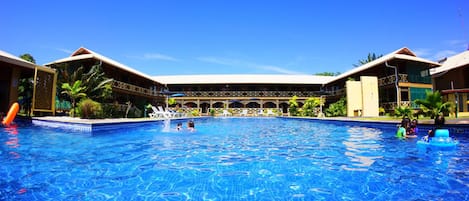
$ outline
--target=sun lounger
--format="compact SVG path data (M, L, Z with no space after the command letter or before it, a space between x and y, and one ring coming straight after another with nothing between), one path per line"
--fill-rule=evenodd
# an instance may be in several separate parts
M247 116L248 114L248 110L247 109L243 109L241 113L240 112L240 116Z
M232 115L229 111L225 110L224 109L222 115L225 116L231 116Z
M267 110L267 112L266 116L276 116L276 114L272 111L274 110L271 109Z

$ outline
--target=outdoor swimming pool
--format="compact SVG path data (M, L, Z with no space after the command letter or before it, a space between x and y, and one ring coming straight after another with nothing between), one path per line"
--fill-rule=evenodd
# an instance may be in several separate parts
M415 140L404 141L394 138L395 130L370 128L349 124L328 123L317 121L274 118L209 118L195 120L197 133L177 132L162 132L164 123L147 124L137 127L104 131L91 135L31 126L16 128L0 128L0 200L235 200L446 200L469 200L469 138L458 137L461 143L456 149L449 151L435 151L417 148ZM176 128L176 121L171 121L171 129Z

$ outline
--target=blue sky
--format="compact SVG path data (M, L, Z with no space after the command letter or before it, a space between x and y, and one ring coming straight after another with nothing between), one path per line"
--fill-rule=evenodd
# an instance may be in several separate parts
M380 1L296 0L290 1L268 0L238 0L234 1L212 0L184 1L180 0L138 1L56 1L3 1L0 10L0 49L16 55L31 53L39 65L66 57L72 52L82 46L150 75L201 74L312 74L320 72L344 72L351 69L359 59L364 59L368 53L386 54L404 46L409 48L421 57L436 60L467 50L469 43L469 0L438 0L418 1L398 0Z

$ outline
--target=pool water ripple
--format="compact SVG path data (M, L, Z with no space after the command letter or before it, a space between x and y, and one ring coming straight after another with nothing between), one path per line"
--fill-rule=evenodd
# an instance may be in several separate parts
M84 135L79 133L67 133L46 128L32 127L19 128L13 144L11 130L0 132L0 163L0 200L204 200L400 200L467 200L469 189L469 149L467 138L459 136L460 146L452 151L437 151L417 148L414 140L405 141L396 139L392 130L370 128L349 124L339 125L307 120L290 120L274 118L220 118L196 120L197 132L162 132L162 124L148 125ZM174 120L170 125L175 128Z

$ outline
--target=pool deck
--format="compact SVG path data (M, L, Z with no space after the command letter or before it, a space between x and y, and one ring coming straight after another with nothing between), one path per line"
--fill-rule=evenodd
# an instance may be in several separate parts
M48 116L44 117L32 117L32 122L34 125L80 131L91 132L101 130L116 129L116 127L124 126L126 128L133 126L163 122L165 119L145 118L127 118L105 119L82 119L77 117L57 116ZM373 119L356 117L354 118L340 117L328 118L294 117L280 117L283 118L299 119L343 123L345 122L376 127L384 127L395 128L400 122L400 120L394 120L374 118ZM459 119L446 119L446 126L451 129L452 129L453 133L465 134L469 134L469 118L461 118ZM433 125L433 120L419 120L419 128L426 129L431 129ZM185 117L173 118L170 120L183 120L201 118L211 118L206 116L204 117Z

